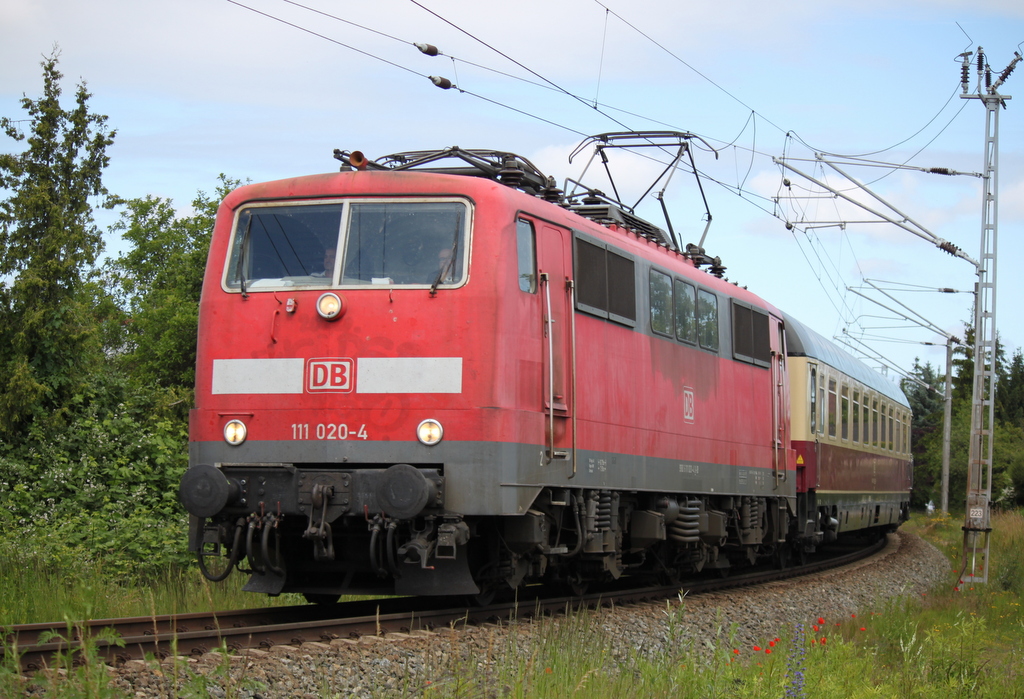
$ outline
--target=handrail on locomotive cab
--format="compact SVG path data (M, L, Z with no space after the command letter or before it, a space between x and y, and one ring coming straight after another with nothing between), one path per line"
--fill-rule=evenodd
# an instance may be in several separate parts
M576 336L575 308L576 308L574 280L567 278L566 283L570 297L570 304L569 309L571 332L571 395L572 404L571 415L572 438L571 471L570 479L575 477L577 470L577 413L578 409L577 396Z
M547 272L540 272L538 276L545 289L545 301L546 305L545 330L548 341L548 398L547 402L549 429L548 428L549 437L548 462L553 461L555 457L554 405L554 336L551 300L550 295L550 279Z
M784 454L785 450L780 434L784 429L780 412L781 404L782 373L781 368L783 354L772 349L771 354L772 408L772 450L773 490L778 488L780 480L785 480L785 471L780 475L779 463L780 459L780 445Z

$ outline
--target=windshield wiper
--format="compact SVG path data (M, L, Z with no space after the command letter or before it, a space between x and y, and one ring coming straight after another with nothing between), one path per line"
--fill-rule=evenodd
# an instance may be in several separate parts
M247 299L246 281L245 270L248 257L248 252L250 233L252 222L252 214L250 214L242 239L239 264L239 273L240 287L242 298Z
M441 268L430 289L430 296L436 295L436 290L441 281L450 270L455 263L458 248L459 236L461 228L461 215L457 215L455 223L455 233L451 250L451 254L448 260Z

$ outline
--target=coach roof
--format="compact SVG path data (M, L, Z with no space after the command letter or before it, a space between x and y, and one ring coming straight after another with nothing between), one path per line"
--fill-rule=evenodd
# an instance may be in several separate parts
M815 359L843 373L906 407L910 407L905 395L897 385L838 347L834 343L820 335L788 314L783 313L786 328L787 352L788 356L803 356Z

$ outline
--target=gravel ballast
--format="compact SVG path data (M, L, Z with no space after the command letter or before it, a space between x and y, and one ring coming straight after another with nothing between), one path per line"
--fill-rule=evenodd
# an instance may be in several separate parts
M329 696L356 697L415 694L417 689L444 679L446 668L465 667L468 659L476 659L476 671L485 673L494 662L508 662L507 653L529 654L531 639L539 635L553 636L549 624L565 624L564 619L541 619L516 623L351 639L247 651L227 657L212 652L198 658L169 658L159 662L132 661L109 671L114 689L127 697L211 696L268 699ZM948 577L949 563L940 551L913 534L892 535L887 549L857 565L796 580L698 595L678 601L603 608L589 612L587 629L604 631L612 658L663 651L666 644L682 644L696 652L732 647L750 647L789 632L797 622L808 626L821 616L833 621L877 609L893 598L919 598ZM33 685L49 683L38 677L26 683L27 696L33 695Z

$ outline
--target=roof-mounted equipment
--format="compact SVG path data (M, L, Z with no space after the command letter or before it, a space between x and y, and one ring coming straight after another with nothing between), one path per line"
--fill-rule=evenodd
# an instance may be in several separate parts
M463 149L456 145L445 149L403 152L387 155L372 161L366 161L364 169L383 171L416 171L487 178L557 203L561 200L560 192L555 185L554 179L545 175L527 159L512 153L491 150ZM334 157L345 165L346 169L357 166L353 159L359 153L335 149ZM459 162L442 164L446 160Z
M655 195L662 209L669 232L667 237L661 230L651 226L662 234L664 244L675 250L681 250L681 245L673 228L664 199L665 192L684 155L688 157L690 167L696 179L706 210L706 225L698 245L702 247L712 218L696 168L690 144L691 140L698 140L717 156L717 152L703 139L689 132L667 131L632 131L628 132L613 132L592 136L580 143L569 157L570 161L588 147L593 145L593 152L583 171L583 175L599 156L613 190L614 198L607 200L626 213L635 216L635 209L641 202L661 181L664 185ZM640 148L657 148L670 157L670 161L632 206L622 201L609 165L608 149L636 149ZM579 195L578 189L569 189L569 182L578 187L583 187L578 181L566 180L566 197L570 202ZM592 196L595 191L585 188L584 196ZM569 205L575 211L576 206Z

